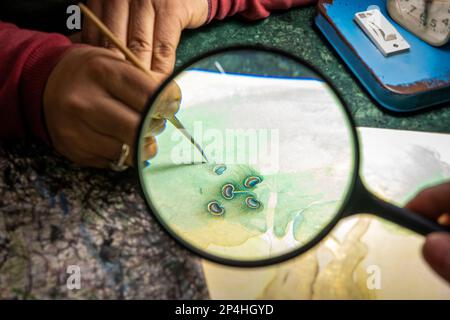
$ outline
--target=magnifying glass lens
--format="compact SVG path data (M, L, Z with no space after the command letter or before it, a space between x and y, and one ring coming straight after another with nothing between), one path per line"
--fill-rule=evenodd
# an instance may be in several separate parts
M329 85L308 66L291 57L277 52L252 49L236 49L213 54L194 63L173 78L181 92L181 104L177 116L207 156L208 162L183 133L168 122L165 130L157 136L158 154L149 161L144 162L150 128L154 122L152 110L161 109L161 99L155 98L143 123L140 135L138 151L140 182L151 211L167 231L185 246L208 259L232 265L249 265L284 259L303 250L318 241L335 222L348 196L355 173L355 139L346 109ZM159 95L164 97L173 85L163 89Z

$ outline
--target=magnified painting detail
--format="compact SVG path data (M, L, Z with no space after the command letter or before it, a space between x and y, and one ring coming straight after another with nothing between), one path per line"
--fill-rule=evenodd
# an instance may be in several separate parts
M158 218L178 237L200 250L225 258L239 260L254 260L275 257L299 248L317 236L319 232L331 222L341 207L353 175L354 160L353 139L346 115L330 88L309 70L286 58L279 71L273 64L268 72L257 62L273 59L273 53L256 52L233 52L211 57L180 74L175 80L181 89L183 98L178 116L195 139L202 147L209 161L205 163L200 152L175 128L169 125L163 134L157 137L160 150L149 166L142 162L140 171L147 199ZM150 127L150 117L145 125Z

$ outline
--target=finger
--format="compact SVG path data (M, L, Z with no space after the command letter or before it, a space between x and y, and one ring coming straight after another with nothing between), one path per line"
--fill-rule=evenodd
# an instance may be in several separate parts
M116 163L120 160L122 156L123 148L124 143L117 140L113 138L99 133L91 130L91 134L86 136L90 137L86 147L89 148L88 153L94 156L103 160L107 160L107 167L110 167L110 164ZM134 158L135 150L129 144L130 148L129 154L125 160L125 164L129 166L133 166L134 162ZM102 160L101 163L105 163Z
M100 133L86 124L79 127L80 135L84 139L79 139L78 146L76 146L81 153L80 161L78 161L79 164L100 168L110 168L111 163L117 163L122 156L123 142L109 136ZM126 165L132 166L134 161L134 151L130 146L130 153L126 159Z
M406 205L407 208L424 216L430 219L437 220L441 215L446 213L450 213L450 183L446 183L423 190L417 196Z
M89 150L91 149L86 145L86 141L88 141L88 136L85 135L85 133L80 132L81 134L80 138L73 141L73 142L70 146L66 146L66 150L62 150L62 154L76 164L83 167L108 168L111 162L107 159L93 154Z
M182 95L181 90L177 83L175 81L171 81L166 87L162 93L158 96L157 100L153 103L152 109L153 117L157 119L166 118L170 119L178 112L181 104Z
M433 233L428 236L425 243L423 247L423 254L425 259L434 270L442 277L448 282L450 283L450 235L446 233Z
M180 40L182 29L180 21L173 15L171 15L167 12L158 12L155 24L153 49L152 68L153 71L168 75L172 73L176 62L176 50Z
M120 141L108 135L103 134L93 129L86 124L85 127L86 127L83 133L83 136L86 137L84 147L83 147L86 152L97 157L106 159L110 161L115 161L120 158L123 142Z
M106 168L110 168L111 163L115 163L120 159L122 152L123 142L112 137L101 133L92 128L89 124L83 123L78 127L79 137L72 142L69 147L65 146L63 153L65 155L76 164L87 167ZM142 154L143 160L153 159L157 152L157 145L155 137L149 137L144 139L144 143L142 146ZM129 141L130 153L126 160L126 165L133 166L135 157L135 150L132 143Z
M82 121L88 125L92 130L104 135L108 136L119 142L119 147L116 146L115 151L120 150L125 142L133 151L134 148L137 130L140 122L140 114L130 108L119 101L106 96L98 96L92 104L83 108L79 115ZM117 158L117 154L113 153L112 155L108 153L111 156Z
M93 45L100 45L100 34L98 29L94 23L89 19L88 20L85 16L84 20L82 34L82 42ZM87 5L94 14L102 20L102 0L88 0Z
M153 137L149 137L145 139L147 140L143 146L143 151L142 155L144 159L142 159L143 161L152 159L153 158L156 156L158 148L157 145L156 139Z
M127 43L128 26L129 18L129 1L119 0L109 0L103 2L102 13L102 18L104 23L110 30L123 44ZM122 54L120 50L114 46L114 44L106 37L102 35L102 45L106 48L111 49L116 52Z
M130 16L128 31L128 41L127 45L130 50L135 53L135 54L150 71L152 58L153 34L155 18L155 14L154 9L150 1L145 0L143 1L131 1Z
M143 72L132 65L124 62L124 63L115 64L113 69L109 72L107 76L102 79L109 93L121 102L139 112L143 111L150 96L156 91L163 80L162 76L155 73L153 79L152 79Z
M167 121L166 119L156 119L152 118L150 122L149 126L145 135L147 137L152 137L156 136L160 134L165 130Z

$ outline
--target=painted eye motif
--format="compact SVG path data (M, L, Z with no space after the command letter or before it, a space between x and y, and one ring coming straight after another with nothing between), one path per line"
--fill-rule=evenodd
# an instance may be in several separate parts
M225 184L222 188L222 195L226 200L230 200L234 198L235 193L235 189L234 185L233 185L229 183L227 184Z
M225 165L219 165L215 166L213 170L216 175L221 175L227 170L227 166Z
M253 188L258 184L262 182L261 178L259 177L254 176L250 176L245 179L243 183L246 188Z
M210 201L212 202L208 203L207 208L209 213L214 216L222 216L225 212L225 208L217 201Z
M261 202L256 199L253 197L247 197L245 200L245 204L251 209L257 209L261 207Z

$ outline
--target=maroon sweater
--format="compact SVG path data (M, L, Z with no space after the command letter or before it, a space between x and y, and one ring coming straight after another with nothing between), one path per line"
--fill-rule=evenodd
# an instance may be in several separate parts
M42 98L48 77L64 53L73 46L69 39L59 34L50 34L20 29L11 24L0 22L0 140L22 137L29 135L35 136L49 143L48 136L46 132L42 109ZM287 9L295 6L315 3L316 0L209 0L209 13L208 22L214 19L219 19L238 14L248 19L258 19L268 17L271 10Z

